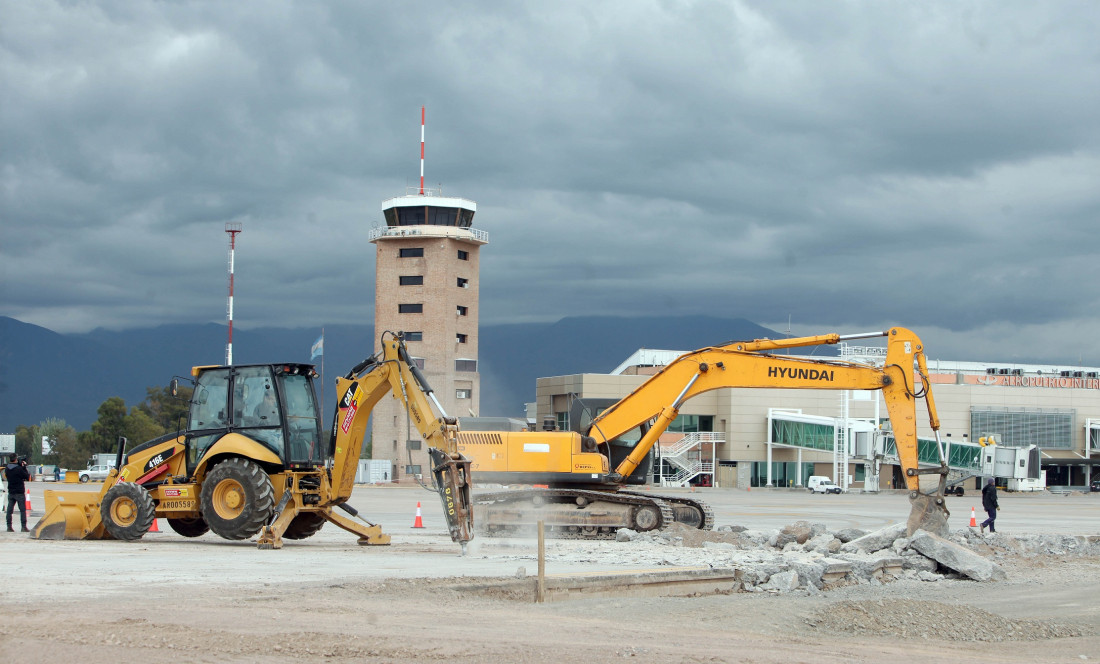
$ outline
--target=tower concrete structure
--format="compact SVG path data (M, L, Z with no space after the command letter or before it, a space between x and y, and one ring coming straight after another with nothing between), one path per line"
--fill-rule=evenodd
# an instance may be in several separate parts
M380 350L380 335L385 331L402 332L409 352L429 382L440 405L450 417L466 417L479 414L480 380L478 369L479 274L479 251L488 241L488 233L471 228L477 205L474 201L441 195L441 191L420 188L382 203L385 226L372 228L368 239L376 246L375 351ZM431 471L426 447L404 409L394 399L383 399L375 408L372 420L372 458L393 461L394 480L407 480L418 474L427 476Z

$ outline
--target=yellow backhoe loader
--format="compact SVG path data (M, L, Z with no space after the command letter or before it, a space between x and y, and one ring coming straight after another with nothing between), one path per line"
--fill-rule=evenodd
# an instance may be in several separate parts
M650 452L688 398L719 388L772 388L830 390L882 390L912 506L908 524L910 533L917 528L943 533L949 515L943 500L947 471L942 442L939 467L918 467L916 401L924 397L931 426L939 443L939 423L927 373L926 359L920 339L908 329L894 328L884 332L848 335L831 334L781 340L756 340L700 349L680 356L629 394L593 418L584 431L459 432L459 450L472 460L472 471L478 482L538 485L534 487L476 494L475 502L479 527L489 533L529 529L537 515L553 533L567 537L609 537L620 527L643 531L662 529L675 521L704 530L713 527L713 514L704 501L685 495L665 495L627 490L630 484L644 484ZM831 344L847 340L886 336L887 354L882 368L845 361L772 354L768 351ZM937 491L921 494L917 476L927 473L941 475ZM637 430L639 434L632 443L626 435Z
M284 539L303 539L314 535L327 521L358 536L360 545L388 545L390 537L348 505L370 412L379 399L390 393L404 405L429 447L433 473L452 539L465 548L473 533L469 486L470 462L457 451L455 419L447 418L419 369L411 362L399 334L383 333L382 349L337 381L339 399L327 445L322 443L322 423L313 385L317 375L312 365L295 363L196 367L192 370L195 386L186 429L124 450L126 439L120 439L117 462L98 494L75 491L45 491L46 514L31 531L37 539L103 539L136 540L148 532L155 518L163 518L179 535L196 538L209 530L226 539L243 540L256 536L259 548L281 548Z

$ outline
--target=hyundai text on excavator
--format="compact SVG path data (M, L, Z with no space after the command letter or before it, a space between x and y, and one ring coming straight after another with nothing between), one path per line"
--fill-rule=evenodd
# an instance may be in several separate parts
M137 540L150 530L155 518L164 518L174 531L186 537L199 537L209 530L226 539L243 540L258 535L259 548L281 548L284 539L303 539L316 534L327 521L358 536L360 545L388 545L390 537L348 505L369 416L375 404L387 393L402 402L430 448L432 471L452 539L465 549L473 530L469 486L470 462L457 451L456 421L446 416L422 373L410 360L401 337L388 332L382 335L382 349L337 380L339 400L327 446L322 444L322 422L314 391L315 369L306 363L194 367L195 382L187 428L124 450L125 439L120 439L117 462L98 494L75 491L45 491L46 514L33 529L32 537L40 539L100 539Z
M646 531L662 529L674 522L701 529L713 528L713 513L703 501L686 495L663 495L627 490L627 484L644 484L650 452L688 398L719 388L771 388L833 390L882 390L912 506L907 528L944 533L949 515L943 499L948 469L939 437L939 423L927 373L926 359L920 339L908 329L895 328L882 332L848 335L831 334L780 340L756 340L700 349L680 356L619 401L594 417L584 431L459 432L459 450L471 459L473 475L478 483L528 484L534 487L475 494L478 527L490 534L527 530L536 518L558 537L609 537L620 527ZM887 354L882 368L846 361L773 354L768 351L833 344L846 340L886 336ZM931 426L939 445L940 467L918 468L916 401L924 397ZM917 476L928 473L941 475L936 491L921 494ZM622 439L636 429L641 433L635 444Z

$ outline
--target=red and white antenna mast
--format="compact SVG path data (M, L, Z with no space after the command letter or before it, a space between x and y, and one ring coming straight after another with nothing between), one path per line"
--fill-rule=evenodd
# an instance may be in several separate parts
M234 265L235 243L236 235L242 231L242 224L238 222L227 222L225 225L225 231L229 236L228 273L228 295L227 308L228 330L228 339L226 349L226 356L225 365L230 366L233 362L232 356L233 334L233 310L234 288Z
M425 107L422 105L421 114L421 133L420 156L420 178L419 195L424 195L424 167L425 145Z

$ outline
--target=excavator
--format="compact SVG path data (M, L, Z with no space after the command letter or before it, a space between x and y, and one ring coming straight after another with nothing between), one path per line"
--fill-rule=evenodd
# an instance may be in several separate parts
M244 540L255 536L260 549L281 549L284 539L301 540L316 534L327 521L359 537L359 545L389 545L390 537L348 505L370 413L378 400L389 393L402 402L429 447L434 479L452 540L460 544L464 554L473 534L473 516L469 484L471 463L457 451L457 420L447 417L422 373L410 359L401 336L387 331L381 338L381 349L337 380L338 402L327 446L322 443L322 423L313 385L318 375L312 365L298 363L194 367L192 371L195 386L190 405L187 428L135 446L127 452L125 438L120 438L116 463L98 494L76 491L45 491L46 512L30 534L35 539L141 539L159 516L177 533L186 537L198 537L210 531L228 540Z
M477 494L474 502L480 529L491 535L526 531L537 518L553 536L570 538L606 538L622 527L640 531L660 530L676 522L702 530L713 528L713 512L704 502L688 495L660 495L628 489L630 485L644 484L651 451L687 399L718 388L773 388L827 390L882 390L912 507L907 526L910 534L918 528L937 533L946 533L948 515L943 496L948 471L922 343L912 331L894 327L888 331L847 335L831 334L776 340L737 341L682 354L622 399L597 415L580 431L459 432L459 451L472 459L472 472L478 483L532 486ZM881 368L848 361L774 354L779 350L826 345L872 337L887 337L886 360ZM929 468L918 467L916 401L923 396L939 448L940 466ZM940 474L937 490L921 493L919 475ZM635 444L626 440L628 434L641 433Z

